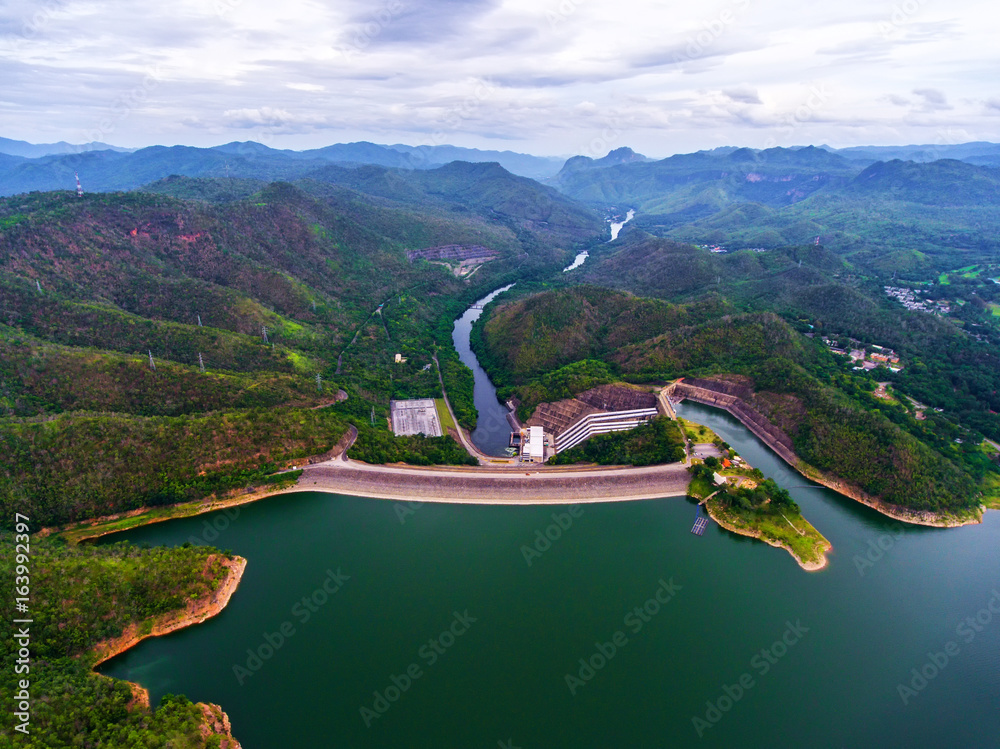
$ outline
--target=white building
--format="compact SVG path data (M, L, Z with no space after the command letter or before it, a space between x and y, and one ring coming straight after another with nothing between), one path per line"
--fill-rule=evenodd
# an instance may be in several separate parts
M522 448L522 459L542 464L545 460L545 433L543 427L539 426L532 426L528 428L527 440L525 444Z

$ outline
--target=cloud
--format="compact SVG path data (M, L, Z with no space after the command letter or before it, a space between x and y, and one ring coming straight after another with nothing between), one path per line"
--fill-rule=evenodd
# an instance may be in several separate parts
M915 89L912 93L924 99L920 110L927 112L952 109L947 100L945 93L937 89L931 88L922 88L920 89Z
M724 90L722 93L734 102L745 104L763 104L756 90L750 87L740 87L738 88Z
M916 12L899 15L861 0L846 0L805 10L788 0L771 3L724 0L714 7L621 0L612 5L586 0L282 0L175 0L166 6L139 0L7 0L0 22L0 100L5 136L37 141L69 140L114 116L107 141L132 146L169 142L205 145L269 133L278 147L313 147L351 138L410 143L438 133L461 145L490 147L490 140L520 141L522 150L559 153L594 140L614 117L622 133L616 142L650 154L728 144L757 145L793 120L795 140L840 144L860 138L893 142L928 142L947 120L977 139L994 139L1000 98L990 98L1000 55L978 3L954 0L946 6L921 2ZM836 105L802 111L812 81L824 81L838 92ZM154 69L156 85L133 95ZM485 98L475 92L485 80L491 91Z

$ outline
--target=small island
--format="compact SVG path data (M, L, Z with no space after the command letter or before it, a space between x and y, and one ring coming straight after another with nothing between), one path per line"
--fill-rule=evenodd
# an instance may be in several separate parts
M822 569L827 565L826 553L833 545L802 516L798 506L788 492L771 479L766 479L760 470L751 467L726 444L706 427L685 422L684 427L689 439L709 440L700 444L690 443L696 455L700 453L704 458L694 458L689 469L693 477L687 495L704 505L709 515L722 527L734 533L759 539L770 545L786 549L804 570L811 571ZM710 450L716 454L705 454Z

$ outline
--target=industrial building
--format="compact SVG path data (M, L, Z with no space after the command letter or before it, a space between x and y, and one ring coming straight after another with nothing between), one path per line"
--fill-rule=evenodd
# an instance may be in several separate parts
M576 446L593 435L632 429L660 414L658 398L654 393L623 385L604 385L584 392L574 398L539 405L531 418L526 423L526 427L511 435L511 445L520 447L522 459L543 462L545 458ZM541 461L537 457L539 449L543 451Z
M439 437L443 435L440 419L433 399L416 399L412 400L390 400L390 417L392 429L396 436L405 436L422 435L430 437Z

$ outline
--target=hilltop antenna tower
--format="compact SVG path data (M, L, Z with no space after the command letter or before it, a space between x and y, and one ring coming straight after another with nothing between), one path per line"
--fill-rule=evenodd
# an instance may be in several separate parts
M82 199L83 195L83 191L81 183L79 177L78 173L75 172L77 197Z

